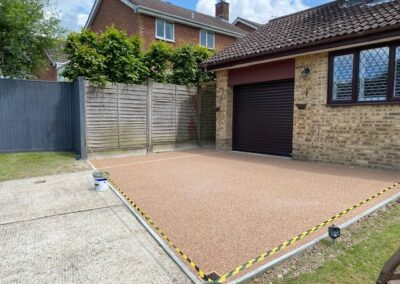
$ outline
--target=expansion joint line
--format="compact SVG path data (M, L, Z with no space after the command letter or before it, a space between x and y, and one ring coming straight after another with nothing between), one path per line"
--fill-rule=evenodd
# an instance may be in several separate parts
M335 215L319 224L296 236L272 249L267 251L239 266L227 273L221 276L214 274L212 278L208 275L180 249L174 244L170 238L166 236L166 235L142 209L119 188L111 178L108 178L110 182L135 209L158 233L192 268L196 270L200 279L207 283L223 283L234 277L253 266L263 261L268 257L272 256L310 235L316 232L337 220L350 212L375 199L387 192L395 188L400 186L400 182L398 182L376 194Z

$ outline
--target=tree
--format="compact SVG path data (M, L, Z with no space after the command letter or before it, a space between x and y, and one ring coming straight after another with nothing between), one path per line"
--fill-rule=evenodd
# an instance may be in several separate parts
M80 33L71 33L67 38L64 51L68 56L68 61L62 74L63 76L72 80L82 76L95 83L104 84L108 79L105 73L105 63L106 59L99 51L100 44L97 35L93 32L89 30L84 30Z
M149 77L155 81L161 83L167 83L172 74L171 65L170 61L173 54L173 50L170 45L164 42L154 42L150 47L146 54L145 54L143 59L146 66L149 70Z
M67 78L74 80L81 75L94 83L103 84L107 82L120 83L141 83L147 80L149 72L143 63L141 49L141 40L137 36L129 38L126 33L119 31L113 27L108 27L105 32L99 35L89 30L83 30L79 33L73 33L69 35L66 42L65 51L69 60L62 75Z
M173 67L173 74L171 79L171 83L181 85L195 85L204 82L209 81L213 79L213 73L205 72L200 68L200 64L211 57L214 54L210 50L204 47L191 45L185 45L175 50L173 55L171 59Z
M0 75L12 78L29 78L34 70L45 64L44 49L52 47L63 33L63 29L59 25L60 21L55 13L49 12L48 7L48 0L0 0Z
M100 37L99 42L100 42L99 51L105 58L104 64L105 66L104 74L110 82L127 83L139 83L146 79L148 75L148 70L140 58L141 52L141 43L140 38L137 37L129 38L125 32L122 32L113 27L109 27Z

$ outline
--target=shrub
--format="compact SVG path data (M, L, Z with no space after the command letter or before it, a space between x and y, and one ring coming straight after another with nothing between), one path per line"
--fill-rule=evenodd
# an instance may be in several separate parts
M193 85L213 79L213 75L200 69L199 65L214 53L203 47L188 45L183 46L175 50L168 44L164 42L157 41L153 43L145 54L142 53L142 41L140 37L136 36L130 37L124 32L119 31L114 27L108 27L104 33L99 36L90 30L83 30L79 33L71 33L68 37L65 47L65 51L68 56L69 60L62 75L65 77L73 80L82 75L94 83L104 84L106 82L131 83L142 83L150 79L160 83L171 83L183 85Z
M113 27L109 27L99 38L99 51L105 59L104 64L105 65L104 74L110 82L127 83L139 83L148 76L148 72L141 59L139 59L141 47L140 41L136 38L129 38L126 33L119 31Z
M205 72L200 68L200 64L212 56L213 52L204 47L191 45L185 45L175 50L172 58L173 72L171 80L172 84L187 85L195 85L204 82L209 81L213 79L213 75L209 72Z
M68 37L65 46L65 52L67 53L69 61L66 66L61 76L74 80L80 76L83 76L93 82L102 84L106 82L107 78L105 74L105 57L98 52L99 46L97 35L89 30L84 30L80 33L71 33Z
M144 56L143 60L145 65L149 71L149 78L157 82L164 83L168 83L171 76L171 63L170 61L172 57L173 51L170 45L164 42L159 42L157 41L152 44L147 52Z

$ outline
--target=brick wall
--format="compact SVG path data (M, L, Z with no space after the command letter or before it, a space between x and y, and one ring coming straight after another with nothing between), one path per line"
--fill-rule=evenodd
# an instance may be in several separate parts
M232 119L233 97L233 89L228 84L228 78L229 74L227 70L216 72L217 83L216 98L216 105L218 109L216 115L216 146L218 150L227 151L232 150Z
M252 32L256 30L256 29L253 28L247 25L240 22L239 22L235 25L245 31L250 32Z
M377 168L391 168L400 169L400 105L380 105L331 107L326 105L327 97L328 53L321 53L316 55L310 55L296 58L295 85L295 103L301 103L305 102L308 104L306 110L298 110L295 106L294 117L294 128L293 155L294 159L311 160ZM301 78L301 69L306 66L311 69L311 74L307 79Z
M34 73L36 77L40 80L51 81L57 81L57 73L56 69L49 60L46 66L43 70L35 71Z
M130 35L137 34L139 29L139 20L138 15L133 10L133 9L124 4L119 0L103 0L94 19L93 20L90 28L97 33L104 31L108 26L114 25L120 29L124 30Z
M145 48L149 47L151 43L155 40L155 17L135 13L133 9L124 4L119 0L103 0L101 5L98 10L97 14L90 27L94 32L102 32L109 26L114 25L118 28L125 31L130 35L139 34L144 40L144 44ZM171 44L175 47L181 46L183 44L199 44L199 35L200 29L176 23L175 24L175 36L176 42ZM220 34L216 34L216 49L221 50L230 45L237 39L235 38Z

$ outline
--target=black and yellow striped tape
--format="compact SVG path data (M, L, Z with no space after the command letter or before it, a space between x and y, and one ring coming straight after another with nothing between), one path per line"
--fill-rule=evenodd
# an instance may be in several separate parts
M113 181L112 179L109 179L111 183L121 194L146 220L161 236L193 269L197 271L199 278L208 283L224 283L229 279L236 276L242 272L259 263L266 259L268 257L272 256L288 247L293 245L297 242L314 233L337 220L343 216L382 195L388 191L400 185L400 181L376 194L333 216L332 217L300 234L281 244L274 248L263 253L257 257L250 260L216 279L212 279L194 262L166 236L164 232L159 228L145 212L138 207L136 203L129 198Z
M199 277L203 280L207 282L209 282L209 280L207 276L203 270L184 253L181 249L176 246L170 238L166 236L166 235L161 229L158 225L156 225L152 219L129 197L121 190L111 178L109 178L110 183L112 184L114 188L118 190L123 197L132 205L139 214L145 218L145 219L158 233L180 256L194 269L197 271Z
M338 219L343 216L365 204L382 195L386 192L400 185L400 182L395 184L368 198L345 210L328 219L316 226L311 227L310 229L298 235L274 248L270 250L265 252L259 256L255 258L250 260L227 273L221 276L215 283L222 283L226 282L230 278L236 276L241 272L262 261L267 257L272 256L278 252L294 244L298 241L303 239L307 236L317 231Z

